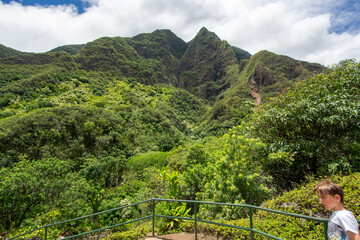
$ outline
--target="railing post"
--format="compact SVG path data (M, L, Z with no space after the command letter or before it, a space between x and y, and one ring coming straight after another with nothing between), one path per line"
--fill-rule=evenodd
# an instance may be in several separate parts
M324 234L325 240L328 240L328 233L327 235L328 229L328 221L325 221L324 224Z
M47 238L47 229L48 227L46 225L45 229L45 233L44 238L46 240Z
M155 219L154 221L155 209L155 201L153 198L152 202L152 206L153 204L152 209L152 236L155 236L154 233Z
M250 232L250 239L253 240L253 230L252 232L253 228L253 224L252 213L252 209L250 206L249 210L249 214L250 226L251 231Z
M195 201L194 204L194 211L195 225L195 240L197 240L197 206Z

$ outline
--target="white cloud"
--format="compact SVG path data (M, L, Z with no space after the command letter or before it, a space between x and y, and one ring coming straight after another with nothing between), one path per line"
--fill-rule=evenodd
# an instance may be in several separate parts
M103 36L117 36L130 37L145 32L151 32L157 29L167 28L186 41L190 41L203 26L214 32L222 39L226 40L232 45L245 49L253 54L264 49L295 58L315 62L319 62L326 65L335 63L346 58L360 58L360 34L350 34L345 32L341 34L329 33L332 17L331 13L327 11L335 0L296 0L292 1L280 0L226 0L222 1L212 0L123 0L119 1L109 0L81 0L92 5L83 14L79 15L74 7L65 5L49 8L29 6L25 7L17 3L3 4L0 0L0 43L19 50L34 52L43 52L62 45L84 43ZM336 19L338 23L347 18Z

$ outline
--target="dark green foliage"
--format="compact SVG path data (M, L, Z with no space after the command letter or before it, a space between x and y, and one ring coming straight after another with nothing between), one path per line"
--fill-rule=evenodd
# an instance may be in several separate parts
M68 53L72 55L74 55L78 53L84 45L85 44L76 44L72 45L66 45L55 48L49 51L52 52L56 52L63 51Z
M6 58L15 56L24 54L26 53L10 48L5 46L1 44L0 45L0 58Z
M136 50L138 54L146 59L150 60L151 59L162 63L158 71L158 82L163 82L168 83L173 85L177 85L178 66L179 60L187 49L187 44L183 40L179 38L169 30L157 30L152 33L148 34L140 34L132 38L127 38L126 41Z
M179 38L173 33L169 30L157 30L150 34L140 34L132 38L133 42L131 40L129 44L133 45L134 43L134 48L138 51L139 55L143 56L146 58L158 58L162 59L163 58L162 54L168 54L165 52L169 52L179 60L185 52L188 46L183 40ZM150 44L151 48L150 49L148 44Z
M232 96L234 97L224 99L217 102L214 107L209 110L204 117L205 121L201 124L198 130L199 132L199 136L217 135L218 136L225 134L228 130L235 126L240 125L245 118L253 113L253 110L256 106L254 102L237 96Z
M86 44L78 53L78 58L82 66L85 70L102 71L113 71L117 70L124 74L126 74L129 69L132 65L132 63L136 64L140 60L138 55L134 49L126 43L126 41L122 37L112 38L105 37Z
M240 61L244 59L249 59L251 56L252 55L248 52L244 50L234 46L232 46L232 48L235 54L238 61Z
M236 57L230 45L225 41L221 41L214 33L210 32L205 28L202 28L196 36L190 43L188 48L182 57L179 64L179 86L186 89L197 96L206 99L212 99L226 89L229 85L226 78L226 74L227 68L237 63Z
M102 38L86 44L79 52L77 56L82 68L88 71L101 71L111 76L129 77L133 77L137 78L137 81L146 84L153 84L161 82L164 82L164 74L162 70L163 66L157 59L145 59L139 56L133 47L130 46L124 38L117 37L115 38Z
M98 108L72 107L58 107L50 109L42 109L20 117L8 118L1 122L1 146L2 160L1 165L10 165L14 162L19 161L19 157L26 155L30 159L39 159L50 156L54 156L64 160L70 160L74 169L78 169L86 156L101 156L104 154L126 154L129 149L127 143L122 141L121 137L117 137L117 132L121 132L123 129L120 118L112 113Z
M48 69L49 68L51 68L47 65L44 66L22 65L21 66L17 65L0 64L0 87L2 88L8 84L13 84L11 83L20 80L24 78L28 78L31 76L42 73Z
M123 182L123 176L125 169L125 158L121 156L117 158L110 156L99 159L88 159L86 163L84 168L79 172L79 175L85 178L89 182L90 186L89 190L87 193L87 199L94 213L99 212L101 205L105 199L114 194L115 189Z
M3 84L5 85L0 87L0 94L12 93L26 99L38 97L39 93L39 89L47 88L47 93L54 93L58 90L58 86L61 82L70 81L71 79L71 73L67 70L63 68L55 68L51 66L44 66L40 67L30 67L33 69L27 69L27 67L20 69L15 67L12 71L15 72L20 72L16 75L12 75L12 79L6 77L13 73L9 71L4 71L4 74L1 74L0 78L4 78L4 81L10 81ZM12 67L4 66L8 69L12 69Z
M4 59L0 59L0 63L2 64L15 65L41 65L52 64L59 67L63 67L67 69L67 70L71 70L76 67L75 59L68 53L64 52L50 52L52 53L30 54L20 55L9 58Z
M8 93L4 95L0 98L0 108L6 107L10 102L11 100L15 98L15 95L11 93Z

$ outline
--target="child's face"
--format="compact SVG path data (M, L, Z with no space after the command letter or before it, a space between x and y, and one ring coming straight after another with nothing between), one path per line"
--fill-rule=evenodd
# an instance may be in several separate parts
M336 210L341 202L341 198L340 196L336 194L335 196L328 194L322 194L318 192L318 194L320 201L324 207L325 209L329 210L331 209Z

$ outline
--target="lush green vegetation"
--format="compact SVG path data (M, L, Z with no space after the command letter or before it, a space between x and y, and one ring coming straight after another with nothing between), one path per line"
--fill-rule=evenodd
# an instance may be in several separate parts
M65 46L49 53L21 55L0 59L0 214L0 227L14 235L39 226L105 210L155 197L252 204L309 215L328 216L313 197L307 197L317 179L331 177L345 188L350 209L359 217L358 188L360 154L359 97L360 82L359 63L354 60L345 60L324 73L315 74L324 70L322 66L301 62L265 51L260 52L249 59L240 59L241 50L233 48L203 28L189 45L167 30L158 30L151 34L142 34L132 38L102 38L82 46ZM321 225L256 212L255 224L259 229L289 239L308 239L303 233L321 234ZM55 236L65 230L69 235L143 216L151 212L151 206L132 208L74 223L68 223L52 228L48 236ZM243 225L247 225L249 221L246 210L203 205L200 209L199 217ZM134 231L135 225L115 228L108 239L123 239L136 238L149 230L149 223L145 223ZM158 212L177 216L194 214L191 205L174 204L158 204ZM246 239L249 233L201 224L201 230L231 238ZM191 223L174 220L163 220L157 227L158 232L192 230ZM254 91L262 97L262 106L255 103ZM278 232L278 226L284 226L284 231Z
M0 58L5 58L14 56L24 54L23 52L7 47L1 44L0 45Z
M67 52L72 55L73 55L77 54L84 45L85 44L75 44L73 45L67 45L61 46L51 50L50 52L54 52L63 51Z

